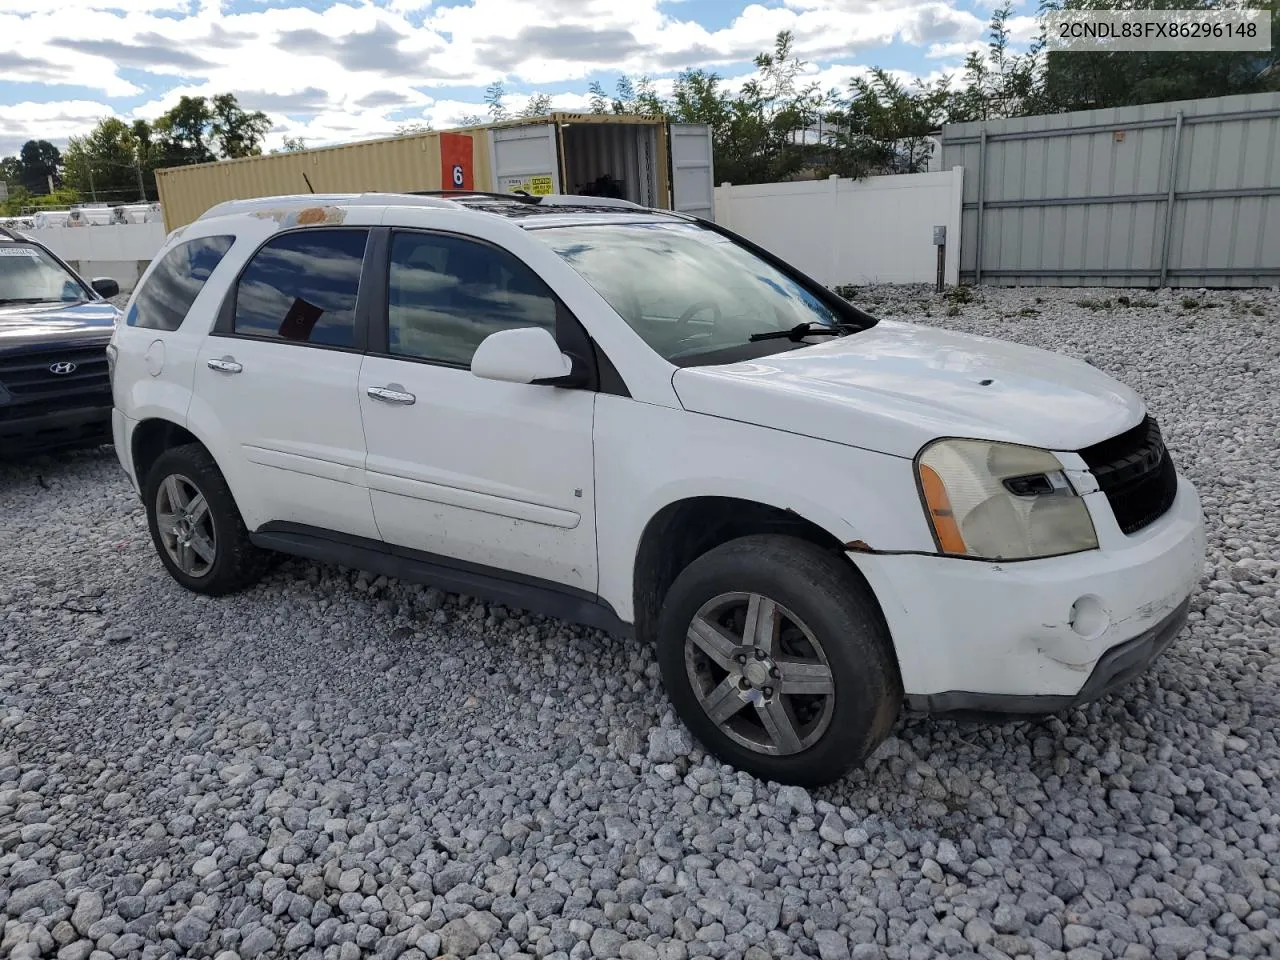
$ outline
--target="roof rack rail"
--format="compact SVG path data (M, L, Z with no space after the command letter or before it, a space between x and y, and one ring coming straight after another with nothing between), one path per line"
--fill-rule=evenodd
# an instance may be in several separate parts
M28 238L20 234L6 226L0 226L0 235L2 235L13 241L26 241Z
M527 204L536 204L548 206L590 206L604 208L650 209L642 205L624 199L586 195L566 194L532 195L523 191L516 191L505 193L465 190L433 190L429 191L412 191L409 195L437 197L461 201L470 198L495 199Z
M471 197L477 197L525 203L539 203L541 198L522 191L505 193L471 190L426 190L424 191L408 191L407 195L435 197L459 200Z
M633 209L647 210L652 208L625 199L587 195L553 194L541 197L540 202L547 206L567 206Z

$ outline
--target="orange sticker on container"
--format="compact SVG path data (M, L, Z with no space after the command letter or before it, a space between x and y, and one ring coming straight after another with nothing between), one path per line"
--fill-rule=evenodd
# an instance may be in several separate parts
M474 190L472 168L473 145L471 136L467 134L453 133L439 133L442 169L441 174L442 190Z

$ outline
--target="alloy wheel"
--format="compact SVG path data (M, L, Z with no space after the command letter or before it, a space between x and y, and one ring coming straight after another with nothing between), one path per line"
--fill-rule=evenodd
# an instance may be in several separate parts
M216 534L206 497L189 478L179 474L169 474L159 486L156 496L156 521L162 543L169 558L182 573L194 579L208 575L216 559Z
M762 754L780 756L800 753L820 739L830 725L836 699L832 670L820 642L800 618L783 605L758 593L735 592L718 595L701 606L688 627L685 645L685 663L689 681L700 706L723 733L742 746Z

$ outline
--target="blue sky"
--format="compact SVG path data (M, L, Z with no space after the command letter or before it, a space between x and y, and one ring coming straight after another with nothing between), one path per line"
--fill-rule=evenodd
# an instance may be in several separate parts
M234 92L245 105L264 110L274 121L269 146L290 134L315 145L388 134L405 122L428 122L439 128L483 110L483 88L495 79L504 81L510 109L519 110L532 94L550 94L557 109L580 109L592 79L611 89L620 73L650 75L664 92L682 67L713 69L732 85L751 75L753 54L770 46L778 29L791 29L813 79L826 87L845 87L850 77L872 65L894 69L908 78L956 71L967 49L982 42L992 0L626 0L248 0L0 0L0 153L10 153L31 136L62 143L106 115L153 118L183 95Z

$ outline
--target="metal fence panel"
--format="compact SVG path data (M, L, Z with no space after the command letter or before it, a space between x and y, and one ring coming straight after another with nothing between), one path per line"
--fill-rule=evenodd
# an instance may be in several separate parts
M942 132L942 167L965 167L961 249L961 280L1005 285L1214 286L1265 286L1280 282L1280 92L947 125Z

